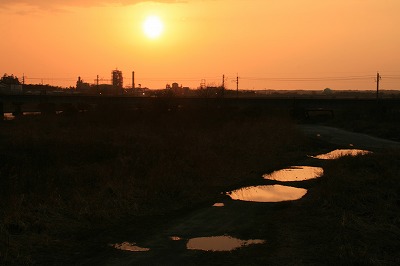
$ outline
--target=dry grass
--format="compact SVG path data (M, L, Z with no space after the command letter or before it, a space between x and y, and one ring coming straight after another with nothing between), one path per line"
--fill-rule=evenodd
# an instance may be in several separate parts
M30 257L32 245L47 246L56 239L61 239L76 231L130 216L162 213L195 205L213 198L225 187L233 187L260 177L263 172L285 165L301 154L304 141L286 116L258 110L231 110L209 109L205 111L196 110L178 111L157 110L128 112L98 112L67 116L46 116L26 117L0 124L0 159L0 208L0 244L1 260L13 264L31 264L35 259Z
M312 241L318 242L323 246L331 248L329 261L336 264L345 265L398 265L400 252L400 220L399 216L400 210L400 153L391 153L366 155L364 156L344 158L328 164L325 169L325 173L318 187L314 192L313 196L303 208L315 208L317 218L313 221L317 223L323 223L324 227Z

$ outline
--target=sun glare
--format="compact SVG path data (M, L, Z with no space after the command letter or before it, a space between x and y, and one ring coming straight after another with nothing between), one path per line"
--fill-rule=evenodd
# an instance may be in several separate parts
M158 16L150 16L148 17L147 17L143 24L143 30L145 34L148 38L154 39L158 37L162 34L164 27L163 23Z

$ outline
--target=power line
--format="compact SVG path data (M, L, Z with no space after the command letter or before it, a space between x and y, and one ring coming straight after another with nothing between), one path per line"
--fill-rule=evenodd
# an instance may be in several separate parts
M302 77L295 74L290 74L282 77L262 75L258 76L248 76L240 77L241 80L248 81L280 82L321 82L350 81L373 80L377 81L377 76L371 75L352 75L330 76L314 76ZM197 77L193 76L189 77L160 77L162 76L154 77L147 76L139 78L144 82L169 82L173 81L186 82L200 82L203 80L213 83L219 83L221 79L221 76L201 76ZM43 85L43 81L52 83L63 82L74 82L78 79L74 77L40 77L36 76L30 77L23 74L24 83L31 81L38 81ZM391 72L391 75L385 75L385 80L390 82L395 82L400 79L400 75L395 75L399 72ZM82 80L95 80L94 83L98 80L104 82L109 82L112 80L108 79L98 78L90 76L83 76ZM227 75L223 75L223 86L225 80L232 80L238 87L239 79L237 73L234 79L231 74L229 79Z
M272 77L243 77L241 78L245 80L262 81L276 81L295 82L303 82L324 81L338 81L359 80L363 80L372 79L375 77L371 75L365 75L363 76L351 76L331 77L284 77L280 78Z

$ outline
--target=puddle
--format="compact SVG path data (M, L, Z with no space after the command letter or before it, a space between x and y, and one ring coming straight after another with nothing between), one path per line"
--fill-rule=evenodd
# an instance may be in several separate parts
M149 248L145 248L137 246L135 243L123 242L124 243L111 244L109 245L117 249L126 251L137 252L145 252L150 250Z
M9 121L9 120L13 120L15 119L15 115L12 113L4 113L4 120ZM25 116L33 116L40 115L43 113L39 112L23 112L22 115ZM56 111L56 113L57 115L62 113L62 111Z
M216 203L212 206L215 207L224 207L225 206L224 203Z
M187 245L187 249L192 250L215 251L231 251L240 248L255 244L262 244L266 242L265 240L243 240L239 239L229 236L214 236L212 237L205 237L193 238L188 241Z
M290 181L302 181L306 180L313 179L320 177L323 175L323 168L319 167L303 166L294 166L292 167L272 172L271 174L267 174L263 175L264 180L265 179L285 182Z
M16 117L11 113L4 113L4 120L8 121L11 120L12 120Z
M4 120L9 121L9 120L13 120L15 119L15 115L12 113L4 113ZM23 112L22 115L27 116L39 115L42 113L40 112Z
M355 149L338 149L328 153L315 156L310 156L313 158L327 160L332 160L337 159L344 156L353 156L364 155L372 153L371 151Z
M247 187L232 191L226 194L232 198L230 199L236 200L256 202L277 202L286 201L297 200L303 197L307 193L306 189L292 187L288 186L276 185L266 185L262 186L255 186Z

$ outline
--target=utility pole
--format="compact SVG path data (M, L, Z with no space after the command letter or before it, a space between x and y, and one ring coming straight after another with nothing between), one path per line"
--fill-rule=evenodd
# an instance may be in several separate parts
M376 79L377 85L376 98L378 101L379 97L379 88L381 77L379 73L380 72L377 72L377 77Z
M97 75L96 82L96 91L98 95L99 93L99 75Z
M236 85L237 91L237 98L239 95L239 78L237 73L236 83L237 87Z
M222 97L224 97L225 85L225 75L223 75L222 80Z

